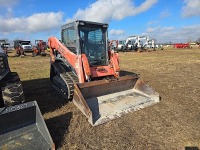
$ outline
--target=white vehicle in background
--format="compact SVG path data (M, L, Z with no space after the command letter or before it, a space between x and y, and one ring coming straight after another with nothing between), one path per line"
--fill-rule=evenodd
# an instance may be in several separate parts
M139 39L137 38L140 37L136 35L134 36L130 36L126 39L125 46L126 44L126 49L131 50L136 50L138 46Z
M125 40L119 40L118 43L117 50L120 51L125 51L126 47L125 42Z
M21 45L24 51L27 52L32 52L33 51L33 47L30 41L21 41Z
M142 50L145 50L145 48L148 48L148 44L149 38L148 36L138 36L138 42L137 47Z
M127 50L136 50L137 52L137 50L141 51L139 50L143 51L143 50L145 51L149 49L152 49L152 47L155 51L155 49L159 49L163 50L163 46L161 45L156 44L155 40L156 41L157 40L151 39L149 41L149 37L144 35L145 36L133 35L135 36L130 36L126 39L125 44Z
M155 40L152 39L148 41L148 46L146 47L151 48L155 50L157 49L157 50L161 49L159 50L163 50L164 48L162 44L156 44Z
M10 48L10 43L9 43L5 40L0 40L0 45L2 49L6 49L5 48L7 49Z
M148 48L156 48L157 45L155 45L155 41L152 39L148 41L147 49Z
M31 43L31 41L29 41L18 40L14 41L15 43L15 47L18 46L22 47L24 52L32 52L33 51L33 47Z

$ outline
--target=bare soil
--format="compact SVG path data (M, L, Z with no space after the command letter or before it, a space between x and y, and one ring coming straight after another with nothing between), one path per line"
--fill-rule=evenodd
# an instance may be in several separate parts
M11 70L18 72L21 78L24 90L26 101L31 101L36 100L45 119L48 128L56 145L57 149L81 149L97 149L112 150L133 149L140 150L144 149L183 150L187 147L196 147L200 148L200 49L169 49L156 51L139 53L135 52L119 52L121 70L128 72L132 72L139 73L142 79L159 93L161 97L161 102L157 104L132 113L127 114L122 117L99 126L93 127L89 124L86 118L71 102L64 99L51 87L49 79L49 72L50 68L49 57L32 57L30 53L24 58L20 58L12 57L15 53L9 53L9 59Z

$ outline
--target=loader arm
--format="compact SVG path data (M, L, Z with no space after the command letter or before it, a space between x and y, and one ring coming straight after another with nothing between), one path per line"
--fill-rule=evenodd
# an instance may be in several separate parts
M80 83L82 83L86 80L85 79L83 72L82 62L81 58L82 59L81 55L77 55L72 52L65 46L55 37L50 37L48 40L48 44L50 48L50 55L51 63L54 63L56 60L56 55L57 51L62 55L60 56L63 62L63 59L69 66L75 70L78 77ZM86 59L83 61L87 61ZM84 63L87 64L87 63L88 62ZM87 68L89 67L88 65ZM86 66L85 67L86 69Z
M72 67L77 68L75 67L76 59L78 59L77 55L76 55L72 52L66 47L55 37L50 37L48 40L48 44L50 48L50 52L51 60L52 63L55 62L55 50L57 50L62 56L63 57L65 58Z

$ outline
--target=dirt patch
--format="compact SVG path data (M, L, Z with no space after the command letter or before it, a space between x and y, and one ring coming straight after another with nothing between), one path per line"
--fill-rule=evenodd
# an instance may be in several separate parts
M196 147L200 148L200 49L185 49L183 50L178 49L174 50L168 50L139 53L133 52L119 53L121 70L139 73L142 79L159 93L161 97L161 102L153 106L143 109L139 111L127 114L122 117L104 124L96 127L92 127L84 116L72 103L65 100L51 87L49 80L49 57L34 57L29 56L22 58L9 57L10 66L12 71L17 71L21 77L26 99L28 101L37 100L53 139L57 147L61 149L113 149L117 150L126 149L174 149L185 149L185 147ZM8 54L12 57L12 52Z

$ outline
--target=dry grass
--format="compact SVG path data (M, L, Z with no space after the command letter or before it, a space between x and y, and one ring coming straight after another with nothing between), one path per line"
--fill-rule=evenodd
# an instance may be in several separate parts
M33 57L19 58L9 57L10 64L12 71L17 71L21 78L23 84L25 96L27 101L37 100L50 132L57 148L64 149L112 149L116 150L127 149L153 149L151 150L160 149L175 149L184 150L186 146L195 146L200 148L200 49L178 49L176 50L168 50L140 53L128 52L119 54L120 58L120 65L122 70L139 73L145 82L152 86L155 90L159 92L161 97L161 102L153 106L128 114L123 117L96 127L92 127L80 111L74 106L72 102L68 102L58 95L50 85L49 80L49 57L41 57L31 58Z

